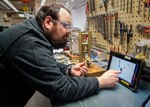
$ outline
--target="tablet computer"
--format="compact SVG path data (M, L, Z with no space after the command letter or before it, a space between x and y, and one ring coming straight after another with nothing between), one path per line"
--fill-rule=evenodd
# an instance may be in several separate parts
M119 74L119 82L123 85L127 87L133 91L137 91L138 87L138 84L141 76L141 72L143 67L143 61L132 57L130 56L129 56L115 52L112 52L111 50L110 55L109 61L107 69L108 70L110 69L117 70L121 71L121 74Z
M150 107L150 94L144 102L143 101L142 107Z

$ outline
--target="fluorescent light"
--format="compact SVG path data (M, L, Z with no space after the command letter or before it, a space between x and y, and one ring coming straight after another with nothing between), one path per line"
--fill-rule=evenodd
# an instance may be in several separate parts
M23 14L18 14L20 18L21 17L25 17L25 15Z
M41 4L39 5L43 6L45 4L46 0L41 0Z
M1 2L0 3L0 4L7 8L7 9L11 9L10 8L6 6L6 5Z
M15 12L20 12L7 0L2 0L9 5Z

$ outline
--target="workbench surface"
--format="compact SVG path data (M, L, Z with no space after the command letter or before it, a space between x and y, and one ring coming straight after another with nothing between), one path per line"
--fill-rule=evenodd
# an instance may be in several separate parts
M97 95L91 96L82 100L76 102L66 103L58 105L60 103L54 104L53 103L53 107L141 107L141 105L148 96L150 93L150 89L148 87L140 86L139 85L139 89L138 92L135 93L129 90L129 89L118 83L116 88L110 89L106 89L100 90L100 91Z

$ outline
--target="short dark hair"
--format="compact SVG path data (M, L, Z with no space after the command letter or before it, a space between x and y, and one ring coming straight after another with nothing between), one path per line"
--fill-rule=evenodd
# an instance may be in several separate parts
M60 3L59 3L54 2L50 3L41 7L36 16L37 17L35 17L39 25L43 25L42 24L46 16L51 16L53 19L58 20L58 14L61 8L63 8L68 11L70 15L71 15L70 11L64 6Z

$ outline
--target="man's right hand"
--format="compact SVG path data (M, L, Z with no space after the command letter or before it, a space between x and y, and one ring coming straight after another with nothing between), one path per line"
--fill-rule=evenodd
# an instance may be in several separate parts
M111 87L115 87L116 85L119 80L118 75L122 72L119 71L113 70L109 70L105 72L102 76L96 78L98 79L100 88L106 88Z

